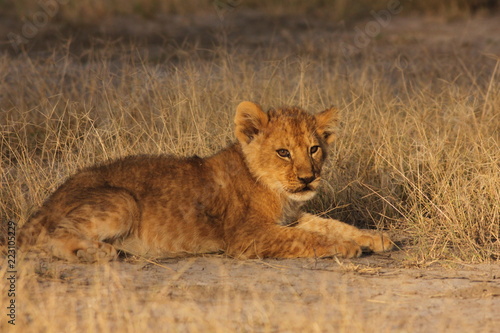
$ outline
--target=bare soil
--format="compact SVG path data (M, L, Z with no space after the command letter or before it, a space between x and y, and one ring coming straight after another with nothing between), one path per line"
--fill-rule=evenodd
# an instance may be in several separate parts
M467 265L449 262L427 263L422 267L409 267L405 259L409 252L402 250L380 255L369 254L357 259L348 260L328 259L262 260L236 260L219 255L165 260L153 262L130 258L104 265L69 264L64 262L38 258L28 259L26 263L34 264L36 277L23 293L29 294L29 299L57 299L57 308L72 310L98 303L97 307L111 312L115 307L124 308L140 321L144 316L144 327L151 330L178 331L277 331L420 332L497 332L500 322L500 269L498 264ZM104 326L117 329L121 327L120 320L109 319ZM38 315L32 308L22 320ZM50 312L50 302L45 310ZM106 297L109 292L109 305Z

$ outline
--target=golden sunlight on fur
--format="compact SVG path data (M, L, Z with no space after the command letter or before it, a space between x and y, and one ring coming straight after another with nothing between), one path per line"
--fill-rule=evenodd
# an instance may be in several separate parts
M24 247L36 245L49 251L53 256L71 261L91 262L116 259L118 250L137 255L155 258L224 251L227 255L238 258L253 258L276 257L282 258L339 256L358 257L363 250L384 251L392 249L392 242L385 234L356 228L339 221L322 218L301 212L300 207L315 195L321 180L321 170L328 151L328 144L335 140L334 131L338 121L338 111L334 107L312 115L297 107L272 109L266 113L255 103L242 101L237 108L235 119L235 133L237 141L211 157L133 156L82 170L71 177L51 195L38 212L34 214L23 228L19 240Z

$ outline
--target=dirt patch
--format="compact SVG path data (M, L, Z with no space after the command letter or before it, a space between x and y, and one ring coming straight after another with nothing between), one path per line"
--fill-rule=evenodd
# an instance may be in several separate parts
M40 321L41 316L49 317L48 312L56 313L68 308L68 312L85 313L92 309L101 309L95 314L100 329L131 329L120 321L112 320L118 314L148 318L140 326L147 330L186 331L205 328L209 331L339 331L406 331L419 332L440 331L471 332L480 328L484 332L494 332L500 323L498 312L500 305L500 270L498 265L463 265L446 263L434 264L426 268L407 268L404 263L408 252L400 251L382 255L368 255L352 260L322 259L266 260L236 260L222 256L209 256L151 262L130 258L104 265L70 264L49 259L27 258L22 265L26 268L20 278L24 297L18 301L25 304L25 312L19 315L22 325ZM86 319L77 315L76 320L83 323Z

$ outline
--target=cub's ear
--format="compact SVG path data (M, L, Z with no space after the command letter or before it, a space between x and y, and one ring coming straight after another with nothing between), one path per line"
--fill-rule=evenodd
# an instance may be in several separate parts
M340 117L340 111L336 108L332 107L325 110L315 115L317 128L317 132L320 136L324 138L327 143L329 144L333 142L335 138L335 134L334 133L339 121Z
M236 126L235 129L235 134L238 140L243 144L247 144L251 142L256 135L260 132L267 126L268 122L268 118L267 114L263 111L259 105L249 101L245 101L240 103L237 107L236 113L234 121Z

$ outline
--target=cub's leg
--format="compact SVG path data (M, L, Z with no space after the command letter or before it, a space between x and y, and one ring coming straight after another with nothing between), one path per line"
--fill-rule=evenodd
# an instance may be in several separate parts
M339 239L353 240L355 242L365 250L377 252L388 251L393 248L393 244L389 237L385 233L369 230L360 229L337 220L330 219L326 219L310 214L305 213L299 218L298 223L295 227L300 229L317 232L327 235L332 238Z
M247 224L246 229L238 229L238 232L230 237L231 241L226 251L227 254L240 258L261 258L272 257L277 258L322 257L339 256L347 258L358 257L361 255L361 247L352 240L344 239L334 239L318 232L270 224L261 225L255 224L255 228L249 228Z
M50 206L46 208L46 220L44 244L54 256L71 261L89 262L114 260L117 255L116 250L109 242L128 236L136 229L140 216L138 204L133 196L127 190L116 188L96 188L94 189L84 189L78 193L71 193L65 203L66 207L58 207L56 203L52 203L55 212L50 212ZM60 215L61 211L67 212Z

